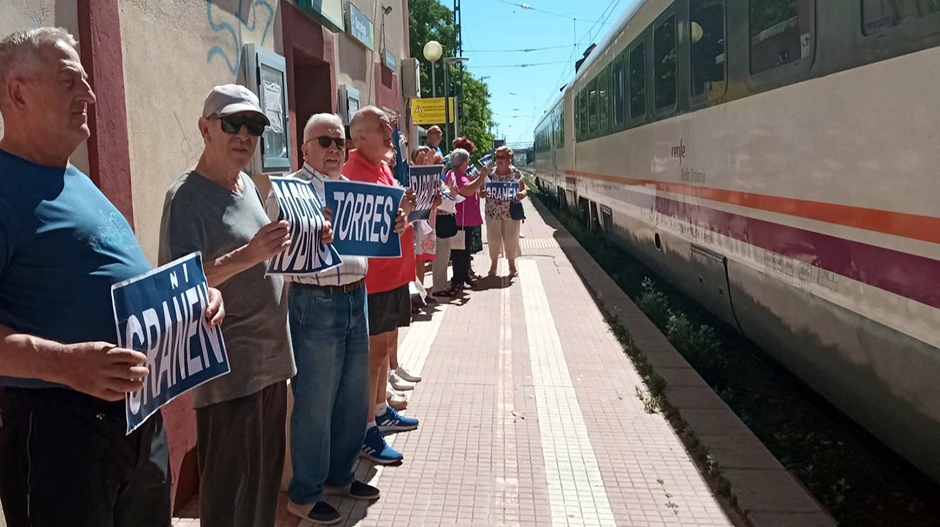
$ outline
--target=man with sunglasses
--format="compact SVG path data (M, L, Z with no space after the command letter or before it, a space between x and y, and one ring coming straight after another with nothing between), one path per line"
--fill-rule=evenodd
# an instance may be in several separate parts
M289 304L290 327L297 373L290 383L295 398L290 423L291 428L290 447L293 476L290 482L288 511L317 525L331 525L342 521L342 515L324 499L324 494L336 494L362 500L373 500L379 497L379 489L356 480L353 470L364 436L362 424L367 418L369 403L369 342L365 279L368 268L368 258L343 255L341 266L316 274L284 276L290 284ZM346 143L343 123L337 115L317 114L309 118L304 130L302 150L305 163L292 177L311 182L319 198L325 202L324 182L345 179L342 175ZM270 216L277 210L277 202L272 190L266 201ZM396 225L396 233L404 230L406 219L401 210Z
M198 124L205 146L195 169L183 175L166 193L161 229L160 262L167 262L194 251L202 251L208 285L218 287L227 299L228 315L222 326L232 372L195 388L195 399L200 477L200 522L207 527L274 526L285 455L285 428L287 401L286 381L296 373L288 328L288 302L282 276L266 276L266 261L290 246L288 222L271 222L265 212L263 200L250 177L242 171L250 162L269 120L259 107L257 97L243 86L231 84L213 88L207 97ZM333 237L329 226L323 230L325 239Z

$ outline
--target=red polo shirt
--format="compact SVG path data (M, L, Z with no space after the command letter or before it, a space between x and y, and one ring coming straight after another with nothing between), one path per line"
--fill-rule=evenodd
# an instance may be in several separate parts
M402 256L398 258L370 258L368 271L365 279L368 294L379 293L395 289L415 280L414 230L410 223L405 231L400 235ZM383 161L380 166L374 165L358 154L357 150L352 150L343 170L343 175L352 181L382 184L390 186L399 186L393 175L389 166Z

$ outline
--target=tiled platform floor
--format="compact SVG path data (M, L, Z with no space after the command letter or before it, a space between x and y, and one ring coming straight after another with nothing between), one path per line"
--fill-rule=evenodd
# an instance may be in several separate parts
M357 467L360 476L381 488L384 497L370 506L344 499L333 504L348 517L344 525L377 526L468 525L477 526L721 526L732 525L662 415L646 413L635 392L642 382L606 325L591 296L560 247L554 231L529 204L523 230L523 256L518 262L519 277L483 280L479 288L422 316L401 337L401 361L425 377L411 396L407 414L421 419L421 428L391 439L406 457L402 467L375 468L364 462ZM489 260L485 252L473 258L476 271L485 275ZM278 526L305 525L282 509ZM178 519L174 526L199 525L196 519Z

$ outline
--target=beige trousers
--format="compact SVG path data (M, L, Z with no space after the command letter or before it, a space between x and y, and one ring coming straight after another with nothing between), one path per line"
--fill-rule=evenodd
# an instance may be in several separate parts
M494 261L498 259L501 250L506 258L511 260L516 258L521 254L519 237L521 220L486 218L487 235L490 257Z

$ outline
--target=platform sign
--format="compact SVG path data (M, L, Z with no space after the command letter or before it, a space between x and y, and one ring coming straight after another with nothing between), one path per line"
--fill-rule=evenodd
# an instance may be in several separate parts
M449 121L446 121L445 108L445 98L417 98L411 100L412 106L412 120L415 125L436 124L453 123L455 116L455 98L449 98L450 113L449 114Z
M297 275L318 273L340 265L342 261L336 249L330 244L323 244L321 240L322 231L326 220L321 202L312 183L298 178L288 177L270 177L272 190L277 201L279 211L276 220L289 222L291 244L287 249L269 260L266 274L286 274Z
M398 209L404 192L404 188L368 183L332 180L328 180L324 182L326 204L333 212L333 228L334 234L333 245L340 255L360 256L376 258L396 258L401 256L400 236L394 232Z
M488 199L499 201L513 201L519 192L519 182L497 182L491 181L486 183L485 189L486 188Z
M409 173L410 187L416 191L417 204L415 209L408 217L409 222L420 220L426 220L430 218L431 210L435 196L440 188L440 178L444 171L444 165L428 165L424 166L409 166Z
M230 368L220 326L209 327L205 314L209 301L207 282L203 270L201 253L196 252L141 275L113 285L111 291L118 346L141 352L147 356L146 365L149 371L144 388L125 396L125 409L128 435L135 430L162 407L180 395L206 382L229 373Z

